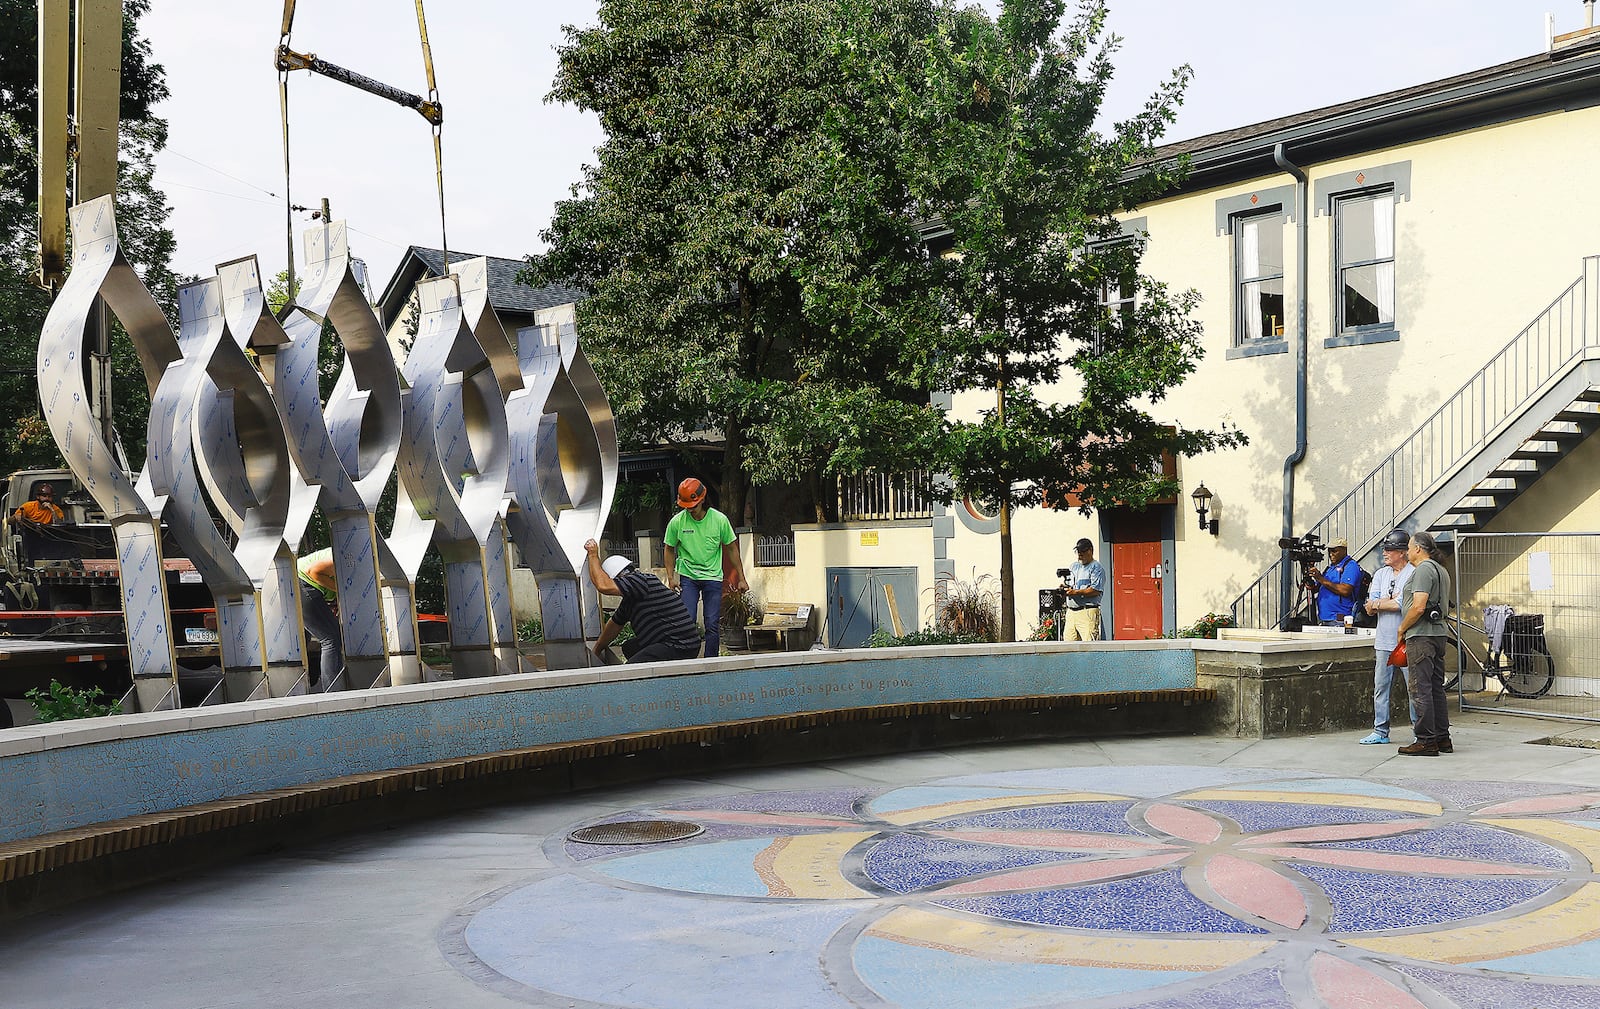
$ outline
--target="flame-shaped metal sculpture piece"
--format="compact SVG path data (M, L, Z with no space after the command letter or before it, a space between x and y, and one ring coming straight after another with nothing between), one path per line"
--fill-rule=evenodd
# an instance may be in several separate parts
M526 389L508 401L513 450L511 488L519 506L506 517L524 564L533 571L538 583L548 668L580 667L589 662L588 639L599 635L599 604L592 585L582 574L586 558L583 543L600 535L615 487L618 460L613 413L569 325L564 341L555 326L541 325L519 331L519 360Z
M172 643L158 513L135 486L146 481L124 470L100 435L84 385L84 331L101 297L131 338L153 396L167 367L182 357L175 337L163 313L119 249L112 197L103 196L72 208L70 216L74 243L70 274L46 317L38 350L37 371L43 414L68 465L110 522L121 573L121 587L130 665L135 684L128 701L142 711L177 707L177 664Z
M220 533L206 500L196 462L197 406L202 392L240 379L239 367L254 373L227 332L219 281L213 277L179 289L180 325L177 342L182 356L168 366L152 396L145 471L138 487L185 551L215 600L227 700L253 699L267 695L263 625L256 580L269 569L287 510L287 489L252 517L276 527L239 539L237 555ZM251 423L252 444L245 450L266 466L279 460L287 468L287 451L259 435L273 433L243 410L239 415ZM252 492L228 477L243 476L243 460L237 467L221 466L222 485L236 507L246 505ZM211 437L213 453L224 454Z
M451 639L452 668L456 676L484 676L517 671L515 664L502 666L496 654L485 564L485 548L497 525L506 486L508 467L506 414L498 379L465 319L456 278L448 277L420 283L417 288L420 310L418 332L401 373L407 382L404 435L399 466L400 479L417 514L433 523L433 540L444 561Z
M457 272L464 318L496 379L502 401L524 388L515 345L491 303L488 260L483 256L458 264ZM494 525L485 544L486 593L489 605L494 653L501 669L518 670L522 668L518 647L511 586L511 566L512 552L505 517L514 500L507 485L502 484L502 497ZM507 477L509 482L509 419L506 426L507 449Z
M306 654L294 549L286 539L291 502L296 495L304 502L315 498L290 459L287 433L268 385L246 352L246 347L268 348L272 356L288 339L267 307L257 259L252 255L217 267L228 336L208 369L195 412L200 474L215 504L239 542L234 554L256 580L262 608L263 637L270 694L277 696L305 692Z
M278 349L273 394L291 437L291 450L306 482L315 487L331 532L347 686L366 687L391 681L390 654L398 650L404 679L420 678L410 585L376 528L374 514L398 453L401 428L400 390L393 357L382 330L351 271L344 222L338 221L308 229L302 286L282 326L289 341ZM345 351L344 367L323 411L318 384L318 348L324 320L330 322ZM397 612L386 622L383 587L395 576L405 583ZM311 512L303 503L292 511L287 541L299 543ZM380 568L386 560L392 569L381 579Z

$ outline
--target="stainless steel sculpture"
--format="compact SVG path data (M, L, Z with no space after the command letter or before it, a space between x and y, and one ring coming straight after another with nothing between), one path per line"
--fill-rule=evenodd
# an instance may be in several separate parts
M519 670L510 588L508 529L539 585L551 669L585 665L599 626L599 602L583 573L583 543L601 532L616 486L617 448L611 409L571 326L525 329L516 347L490 303L487 259L460 264L458 275L420 284L421 324L401 375L384 334L352 273L342 221L310 229L302 289L281 323L268 308L254 256L222 264L218 276L182 287L177 335L118 249L111 197L73 208L73 270L46 320L37 371L48 423L71 468L109 517L121 568L135 707L148 711L180 703L159 535L163 519L191 558L216 601L225 677L206 702L295 694L306 689L306 658L294 554L318 505L329 520L338 588L346 676L322 689L416 682L427 674L418 657L414 583L428 548L436 546L445 562L454 676L494 675ZM94 424L84 383L84 332L101 296L133 338L151 395L147 462L136 476L119 465ZM344 349L343 367L325 406L319 393L318 348L328 324ZM387 482L397 474L399 488L394 528L383 537L374 517Z
M389 562L391 577L405 578L377 530L373 515L397 457L402 426L399 385L393 358L381 328L351 272L344 223L334 222L310 228L305 237L306 265L301 288L283 326L288 341L276 351L272 389L281 416L291 436L290 448L307 484L317 489L318 500L329 523L336 574L347 686L367 687L390 681L390 651L400 650L402 678L420 677L409 581L399 598L397 615L386 622L380 563ZM345 351L344 367L323 411L318 384L318 349L323 321L330 322ZM301 541L311 512L303 503L292 511L286 537L291 544Z
M217 354L202 387L196 413L196 434L200 455L200 473L215 504L226 519L239 545L235 555L255 579L261 602L267 680L273 697L305 692L306 652L294 548L286 539L292 497L315 500L289 457L287 434L266 381L246 354L246 347L270 348L273 354L288 339L267 306L257 259L253 255L217 267L230 342Z
M524 388L515 345L491 303L488 258L479 257L457 265L457 274L465 320L494 374L503 401ZM493 650L501 669L520 670L522 666L518 645L511 585L512 551L505 517L515 500L509 489L509 421L506 428L508 481L502 485L502 497L493 527L485 544L486 592L490 610Z
M508 473L506 413L497 376L466 322L456 278L448 277L417 284L420 311L418 333L401 372L407 384L399 475L417 515L433 522L433 540L444 562L450 625L452 666L456 677L516 672L515 664L502 666L496 655L484 551L499 519Z
M585 562L584 541L599 536L615 490L617 459L614 420L608 404L570 326L564 340L555 327L544 325L522 329L518 335L520 364L526 389L508 401L513 450L511 485L519 507L506 517L524 564L533 571L538 583L548 668L575 668L589 663L588 639L599 635L599 601L582 570Z
M73 207L70 216L74 243L70 274L46 318L38 349L37 374L44 416L66 462L109 519L120 567L123 610L134 688L127 701L144 712L177 706L177 665L172 644L158 514L140 490L149 483L143 473L136 476L123 469L98 431L84 384L84 331L101 297L131 337L152 396L168 366L181 358L178 343L163 313L119 249L112 196L104 196Z
M220 533L206 500L196 462L196 412L202 390L241 379L240 368L254 372L226 330L220 283L213 278L183 286L179 291L180 328L177 340L182 357L170 363L152 395L145 476L139 484L155 515L162 519L194 564L215 602L227 700L245 700L266 696L266 664L261 613L255 578L269 570L287 509L287 493L268 501L266 520L278 529L239 539L237 555ZM269 466L278 452L286 469L286 451L270 445L269 428L250 422L251 446L242 450ZM226 483L243 476L243 461L237 467L221 466L218 471ZM227 491L241 507L251 495L248 486L230 486ZM226 422L213 411L212 422ZM212 445L219 456L226 451Z

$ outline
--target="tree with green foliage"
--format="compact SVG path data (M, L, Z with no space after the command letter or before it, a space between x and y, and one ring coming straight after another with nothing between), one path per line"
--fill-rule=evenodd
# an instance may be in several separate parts
M575 283L590 294L578 307L578 323L615 409L625 450L723 439L719 506L739 521L750 482L782 479L810 485L819 503L823 477L859 469L865 460L904 457L907 445L929 445L939 419L927 406L927 349L938 332L935 294L913 207L909 151L920 146L916 83L939 31L934 0L601 0L596 28L568 29L551 98L597 113L607 136L570 199L560 203L545 237L550 251L530 258L525 283Z
M1184 165L1153 162L1154 146L1174 117L1191 72L1183 66L1155 91L1141 112L1102 135L1096 127L1119 40L1105 32L1106 3L1090 0L1069 20L1064 0L1004 0L997 19L975 6L954 12L926 79L924 121L937 125L927 134L923 213L948 227L948 250L934 261L944 327L939 350L941 385L953 393L979 393L993 404L975 420L950 420L942 433L940 459L954 492L997 505L1000 519L1001 640L1015 639L1015 600L1011 516L1018 507L1138 508L1177 491L1155 463L1164 451L1183 456L1243 443L1238 431L1171 429L1150 410L1191 373L1202 353L1200 325L1189 315L1197 298L1137 276L1140 244L1122 238L1114 217L1169 189L1181 179ZM1133 286L1138 293L1131 303L1107 294Z
M0 0L0 427L9 433L0 442L0 471L60 466L60 456L38 407L35 357L51 296L31 284L29 277L38 269L38 156L37 152L38 50L36 3L31 0ZM175 317L177 278L169 268L176 241L166 225L169 210L164 194L153 185L154 159L167 142L167 126L152 108L168 96L163 67L153 61L150 43L139 32L139 21L149 8L149 0L124 0L117 205L121 244L124 251L169 317ZM142 459L148 415L148 393L143 372L130 341L118 326L112 328L113 417L130 459Z

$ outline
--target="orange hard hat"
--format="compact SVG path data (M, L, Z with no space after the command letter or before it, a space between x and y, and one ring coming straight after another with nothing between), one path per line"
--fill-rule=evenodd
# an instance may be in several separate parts
M690 477L683 480L678 487L678 503L681 508L688 509L692 508L699 504L706 497L706 488L698 479Z

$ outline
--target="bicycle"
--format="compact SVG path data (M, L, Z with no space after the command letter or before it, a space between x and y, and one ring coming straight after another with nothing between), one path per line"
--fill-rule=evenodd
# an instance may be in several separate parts
M1457 668L1444 685L1446 690L1456 689L1463 671L1476 672L1485 678L1496 677L1503 683L1501 693L1524 699L1541 697L1551 689L1556 672L1555 664L1546 643L1542 613L1509 616L1502 635L1501 650L1494 651L1485 628L1457 616L1446 617L1450 629L1448 640L1459 656L1470 656L1477 669L1470 669L1458 658ZM1477 633L1485 645L1485 655L1480 656L1467 641L1461 630L1464 625Z

